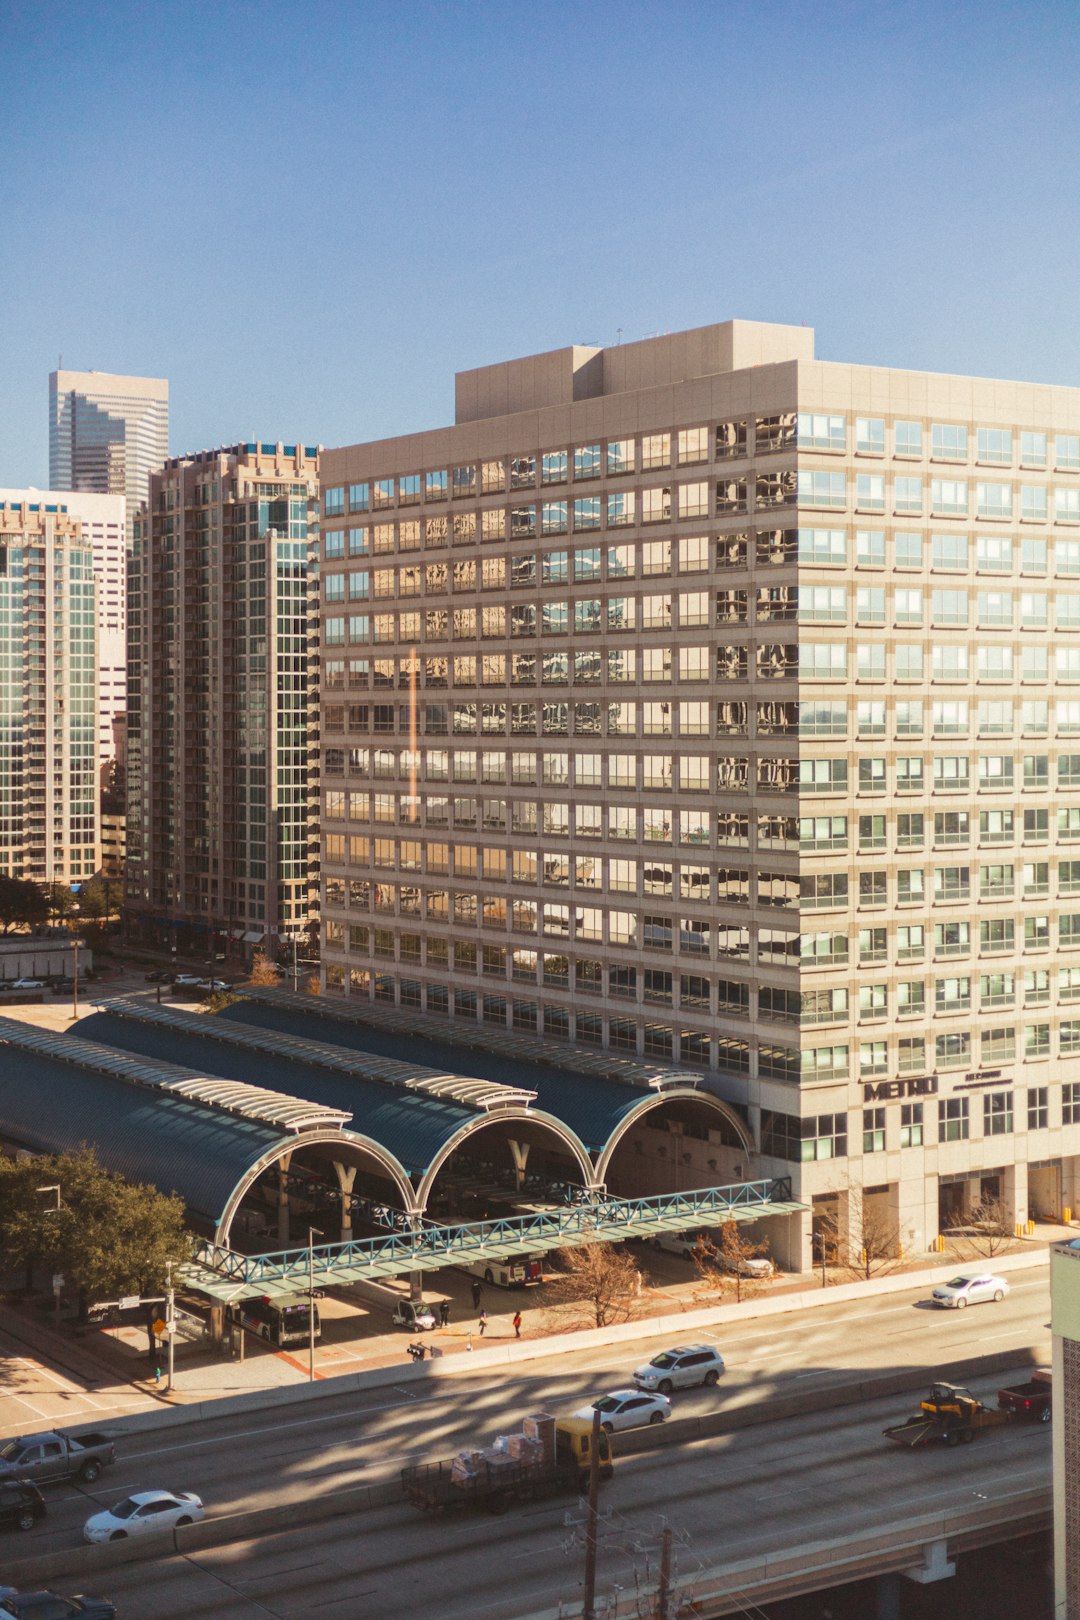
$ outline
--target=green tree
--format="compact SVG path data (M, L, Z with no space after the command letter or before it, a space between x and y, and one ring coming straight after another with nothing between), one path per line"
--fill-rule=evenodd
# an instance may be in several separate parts
M49 915L48 904L41 888L33 881L0 875L0 929L5 935L13 928L33 928L44 922Z
M40 1266L62 1273L77 1292L82 1316L93 1300L163 1292L169 1263L180 1264L191 1258L192 1238L185 1229L183 1199L146 1184L135 1184L102 1168L93 1150L84 1146L76 1152L42 1156L20 1164L0 1159L0 1246L9 1265ZM59 1203L40 1188L59 1186Z
M61 882L43 885L43 893L48 917L55 923L60 923L75 915L78 910L78 902L72 889Z

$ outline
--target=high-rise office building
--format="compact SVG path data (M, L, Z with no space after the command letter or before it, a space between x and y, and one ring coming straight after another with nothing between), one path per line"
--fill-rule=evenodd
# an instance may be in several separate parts
M323 452L322 713L323 958L328 991L685 1065L746 1112L760 1150L756 1174L788 1174L808 1206L797 1265L838 1232L856 1245L870 1224L895 1247L925 1249L976 1201L1000 1200L1011 1222L1080 1202L1080 390L817 361L811 329L733 322L604 350L572 348L459 374L455 426Z
M50 374L49 476L52 488L124 496L127 502L128 538L132 538L134 514L147 497L149 475L162 466L168 454L168 380L101 373L58 370Z
M0 494L0 873L43 883L78 884L93 875L98 865L97 689L94 561L91 543L63 502L42 500L38 491Z
M310 755L317 658L314 580L317 567L318 457L314 447L250 443L172 459L150 479L150 501L138 516L128 575L127 866L126 899L129 929L155 944L171 939L190 949L212 946L213 953L268 948L307 929L313 899L315 787Z
M126 504L123 495L106 495L63 490L0 490L0 501L31 502L43 509L63 508L80 526L83 539L89 542L93 554L97 633L98 694L97 715L98 769L103 773L116 755L115 730L117 716L123 714L126 704Z

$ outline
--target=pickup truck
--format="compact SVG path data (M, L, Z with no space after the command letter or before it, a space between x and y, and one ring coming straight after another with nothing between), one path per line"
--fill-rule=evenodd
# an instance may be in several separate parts
M114 1443L100 1432L69 1436L51 1431L28 1435L0 1442L0 1479L28 1479L38 1484L75 1479L88 1483L97 1480L103 1469L115 1461Z
M1052 1375L1048 1369L1037 1369L1030 1380L1018 1385L1005 1387L998 1391L997 1398L998 1408L1020 1418L1027 1418L1046 1423L1052 1419Z

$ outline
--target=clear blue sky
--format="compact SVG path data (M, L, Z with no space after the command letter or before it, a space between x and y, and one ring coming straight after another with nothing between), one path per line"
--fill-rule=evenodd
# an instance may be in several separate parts
M7 104L0 147L4 228L0 268L0 486L47 480L47 372L57 365L168 376L174 452L255 436L339 444L451 421L454 371L571 342L611 343L734 316L815 325L821 357L1080 384L1080 326L1077 321L1080 9L1073 0L866 3L715 0L352 1L0 3L0 51Z

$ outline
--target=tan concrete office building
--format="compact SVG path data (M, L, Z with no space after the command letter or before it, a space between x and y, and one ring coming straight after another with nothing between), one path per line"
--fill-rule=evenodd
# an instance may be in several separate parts
M282 943L307 932L314 898L316 800L312 748L317 659L314 577L317 568L318 465L316 448L277 443L246 443L171 459L150 481L150 500L138 516L128 575L128 651L126 927L143 942L216 958L249 958L259 948L276 955Z
M604 350L573 348L459 374L454 426L323 453L322 839L326 990L688 1067L744 1111L761 1155L750 1173L790 1173L822 1231L888 1230L906 1250L924 1250L979 1199L998 1198L1017 1222L1080 1204L1080 390L817 361L810 329L733 322ZM813 1255L809 1215L796 1264Z

